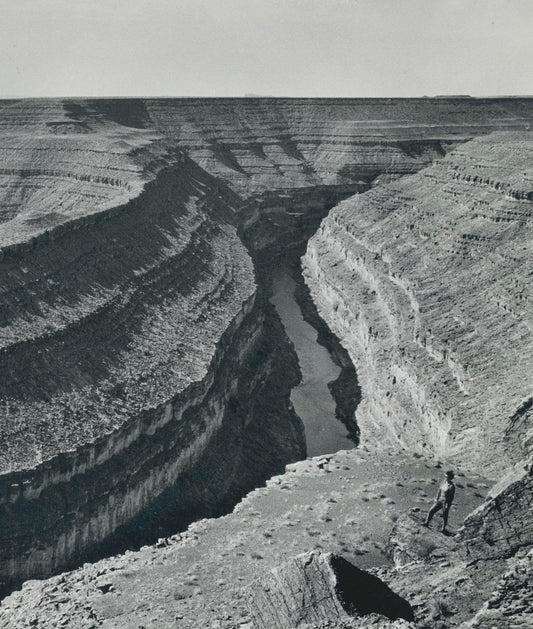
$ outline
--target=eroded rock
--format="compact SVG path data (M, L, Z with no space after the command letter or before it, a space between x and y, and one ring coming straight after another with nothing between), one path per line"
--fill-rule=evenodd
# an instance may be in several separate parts
M249 589L248 598L253 625L259 629L287 629L312 625L371 614L380 614L391 620L402 618L406 620L413 620L413 614L408 602L394 593L378 578L354 566L341 557L328 553L313 552L298 556L261 578Z
M503 627L510 625L517 628L527 628L533 626L533 550L530 550L526 555L511 562L511 566L501 578L489 599L482 608L465 626L474 629L491 629L495 627Z
M464 549L464 555L470 562L500 560L513 556L519 549L533 546L533 475L530 470L524 471L520 476L509 483L466 518L460 533L461 544Z
M467 467L491 472L496 479L504 469L529 457L531 443L524 423L531 392L532 355L531 346L531 284L526 269L531 268L530 223L533 214L531 157L533 153L533 133L493 134L467 143L419 173L346 200L333 209L309 243L303 271L319 312L350 353L356 367L362 391L362 401L356 413L362 436L393 446L398 444L437 457L452 456Z
M422 526L423 519L419 516L415 517L412 513L400 516L394 525L389 538L388 549L396 566L401 566L414 561L432 561L436 560L448 561L457 549L457 544L453 537L444 535L437 529L432 529Z

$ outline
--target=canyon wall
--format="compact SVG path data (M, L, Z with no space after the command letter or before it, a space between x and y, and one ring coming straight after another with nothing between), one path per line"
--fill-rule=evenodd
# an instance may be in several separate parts
M531 123L533 108L530 99L478 99L467 102L462 99L194 99L170 100L145 100L143 104L147 122L140 125L147 128L151 125L161 133L173 138L192 158L209 172L226 180L245 196L252 190L269 190L275 188L307 187L319 184L337 185L370 180L382 174L404 174L414 172L466 139L498 129L525 129ZM120 101L115 101L115 108L120 108Z
M196 517L226 510L244 493L292 460L306 455L301 426L287 403L291 387L298 381L298 368L277 321L255 285L252 263L234 228L223 219L235 197L191 160L141 131L117 131L116 124L98 121L81 129L61 126L63 110L54 106L42 114L46 122L24 120L27 105L12 114L22 129L18 134L6 123L4 158L12 167L2 170L2 225L0 388L2 407L0 466L0 575L4 586L78 563L125 524L131 540L140 526L149 529L154 512L179 527Z
M490 99L427 99L372 99L220 98L208 99L187 98L183 99L118 99L63 101L62 105L72 124L83 125L102 119L130 128L155 131L183 150L206 171L225 182L243 197L275 189L301 188L322 185L334 186L373 181L377 176L413 173L465 140L497 130L523 130L529 127L533 118L533 100L525 98Z
M416 171L471 137L495 129L526 129L531 122L532 102L525 99L489 100L300 100L296 99L134 100L5 101L0 111L0 415L0 579L6 583L44 575L82 560L126 526L130 537L143 541L142 530L152 526L150 512L180 522L229 508L238 496L304 454L302 428L289 403L289 394L299 377L294 355L255 275L252 261L237 233L246 234L250 248L275 243L279 250L301 245L334 202L370 186ZM433 417L430 431L441 440L442 427ZM524 433L524 417L518 406L515 424ZM513 201L523 190L515 185ZM522 433L510 429L510 439Z
M356 413L362 438L404 445L410 450L437 457L450 457L465 466L495 475L530 456L532 440L527 418L532 396L531 278L532 266L530 229L533 212L533 134L526 133L496 133L468 142L419 173L346 200L334 208L310 242L304 261L304 274L323 318L348 350L356 366L364 397Z

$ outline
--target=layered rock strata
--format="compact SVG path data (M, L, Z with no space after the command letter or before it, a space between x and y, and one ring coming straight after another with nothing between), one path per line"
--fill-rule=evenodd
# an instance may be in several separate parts
M414 172L447 152L458 143L496 129L526 129L533 119L533 101L529 99L477 99L467 102L461 99L171 99L139 101L138 125L144 128L155 128L187 150L190 156L209 172L223 179L246 196L253 190L262 191L277 188L307 187L320 184L339 185L360 181L370 181L384 173L401 175ZM116 100L112 106L117 120L121 120L123 104Z
M144 186L164 165L168 158L163 147L154 142L157 137L154 133L128 128L109 121L96 120L80 122L73 121L61 103L56 101L19 101L5 106L0 113L0 248L3 256L17 250L30 248L41 239L51 239L62 233L64 224L69 222L71 230L89 220L96 221L99 215L108 216L113 208L119 207L140 194Z
M376 577L355 567L340 556L314 551L295 557L253 584L250 588L248 597L251 613L252 625L258 629L290 629L309 625L313 626L377 614L390 620L401 618L409 621L414 619L412 610L407 602L393 592Z
M1 370L2 438L0 490L2 529L5 533L1 559L5 582L41 575L77 561L125 525L129 535L151 526L152 511L180 521L229 507L238 495L282 467L285 461L303 456L301 427L288 404L288 392L298 378L294 358L262 291L256 294L252 263L228 219L248 230L261 215L270 213L274 241L282 231L276 221L291 209L293 189L310 188L298 198L301 205L311 207L310 215L289 222L302 233L279 242L279 247L299 246L328 204L374 183L416 171L469 137L496 129L525 129L531 122L532 101L522 99L466 101L397 100L375 101L244 100L236 99L205 101L188 99L136 101L15 101L3 103L0 115L0 212ZM516 407L506 434L508 452L514 453L528 443L529 396ZM518 177L507 183L486 175L491 194L505 194L518 204L530 200ZM480 182L465 178L463 184L477 190ZM433 422L430 432L442 434L441 426Z
M235 197L184 155L134 129L117 133L114 123L63 129L56 108L46 112L47 123L16 134L6 131L5 157L14 167L3 174L2 265L0 275L2 297L0 350L1 394L3 409L0 490L1 514L0 573L4 586L32 576L44 576L81 560L122 527L149 527L155 511L178 527L196 516L216 513L231 506L239 496L305 452L300 424L285 401L299 374L283 334L264 299L256 294L252 263L235 230L223 219ZM124 192L116 181L102 181L93 169L112 172L114 162L132 179ZM286 373L280 382L281 363Z
M357 368L363 398L356 415L363 438L381 440L434 456L452 456L466 466L496 474L531 454L531 436L526 420L532 394L531 279L532 266L530 228L533 212L533 135L525 134L495 134L471 141L419 173L346 200L333 209L309 244L304 261L304 274L321 315L348 350Z
M253 192L321 185L333 186L371 180L384 174L399 175L415 172L465 140L496 130L526 130L533 120L533 99L527 99L384 99L201 99L120 99L64 101L63 105L73 124L87 124L87 120L104 119L128 127L156 130L174 145L186 150L190 157L210 173L223 180L246 198Z

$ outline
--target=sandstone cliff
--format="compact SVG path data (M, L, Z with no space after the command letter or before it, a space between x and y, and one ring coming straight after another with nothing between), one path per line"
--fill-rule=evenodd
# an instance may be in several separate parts
M321 315L351 354L361 383L363 399L356 413L362 437L394 443L434 456L452 456L467 466L495 474L530 455L532 442L527 423L533 367L531 345L531 250L530 227L533 210L533 136L526 134L494 134L469 142L422 172L342 202L329 215L310 242L304 261L304 273Z
M74 125L61 106L25 103L6 108L2 159L11 166L2 170L2 265L0 270L1 310L0 394L2 399L0 500L1 508L0 580L9 584L30 576L43 576L82 559L123 525L150 527L148 512L169 511L176 527L194 517L228 508L240 495L305 452L299 422L285 402L298 375L282 333L255 287L252 263L233 226L223 219L235 197L192 161L152 135L99 119ZM266 418L272 433L263 445ZM282 361L285 371L283 383L278 380Z

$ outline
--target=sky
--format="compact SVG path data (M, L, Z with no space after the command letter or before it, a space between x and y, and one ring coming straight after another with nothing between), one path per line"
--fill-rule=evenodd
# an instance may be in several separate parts
M0 0L0 97L23 96L242 96L246 95L332 97L428 96L449 94L492 95L533 95L533 0Z

